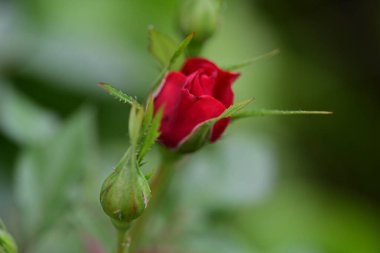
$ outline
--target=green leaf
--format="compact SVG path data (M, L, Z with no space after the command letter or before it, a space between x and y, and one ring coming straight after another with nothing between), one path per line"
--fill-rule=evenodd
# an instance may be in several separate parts
M255 117L273 115L330 115L334 113L327 111L314 111L294 110L288 110L290 111L284 110L271 110L261 109L259 110L252 110L239 112L235 113L232 117L234 120L237 119L245 118L250 117Z
M157 139L158 138L160 133L159 130L162 117L163 109L164 108L160 108L154 117L152 121L153 122L149 122L149 126L143 140L142 139L142 144L138 157L138 162L141 163L143 159L148 152L154 144Z
M58 131L60 124L58 117L52 113L44 109L16 90L4 82L0 82L0 130L4 132L8 137L20 144L25 145L36 145L42 143L50 138Z
M15 192L17 203L20 209L20 224L22 224L27 237L36 236L52 226L53 223L59 221L62 214L70 203L70 199L77 194L74 189L86 170L94 166L91 162L94 158L91 152L94 146L93 135L94 137L94 130L93 113L89 110L82 110L69 120L53 140L47 143L43 146L30 148L23 150L16 165Z
M194 33L193 33L189 35L178 45L178 46L171 57L168 64L159 74L157 78L154 82L151 90L155 90L159 85L162 81L168 71L170 71L173 67L184 54L186 48L194 37ZM180 62L181 64L179 65L182 65L182 61Z
M167 69L170 70L172 67L177 61L184 53L185 50L193 38L194 37L194 33L191 33L181 42L171 58L168 65Z
M137 107L141 107L141 106L136 99L132 97L113 87L109 84L103 83L99 83L99 86L103 89L108 93L113 96L121 102L125 103L129 103L131 105L135 104Z
M173 55L178 47L178 43L174 40L168 36L164 34L157 31L154 27L150 27L149 30L149 51L153 56L160 64L164 69L168 66L171 59ZM184 54L182 54L178 62L180 64L176 64L172 67L175 69L179 69L181 65L185 58Z
M280 53L280 51L279 49L275 49L270 52L253 58L246 60L240 63L225 67L224 69L231 71L237 70L250 65L256 62L261 60L270 58Z

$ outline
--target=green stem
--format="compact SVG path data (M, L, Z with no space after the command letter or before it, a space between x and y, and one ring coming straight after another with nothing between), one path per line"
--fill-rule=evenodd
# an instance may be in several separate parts
M128 253L129 244L128 239L128 230L118 230L117 247L117 253Z
M157 172L150 185L152 193L152 196L147 208L144 213L135 223L132 227L130 233L131 239L130 252L133 253L137 250L140 244L144 230L146 225L149 221L164 197L165 197L165 193L169 185L170 181L173 176L174 172L174 166L181 156L177 154L171 153L167 151L163 151L162 155L161 164L159 167Z

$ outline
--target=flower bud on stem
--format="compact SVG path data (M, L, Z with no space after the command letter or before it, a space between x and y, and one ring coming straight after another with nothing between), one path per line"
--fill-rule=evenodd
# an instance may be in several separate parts
M150 190L149 185L139 167L137 160L138 155L137 150L138 142L144 113L142 109L132 105L129 124L130 146L112 173L107 177L102 186L100 196L100 202L105 213L110 217L113 224L118 231L118 242L117 253L125 253L128 247L128 237L127 233L134 220L141 216L147 206L150 196Z
M179 16L179 26L183 36L194 32L195 36L193 40L190 44L188 48L188 52L190 56L195 56L199 55L202 49L204 43L213 35L217 28L219 22L221 6L221 0L184 0L180 7Z

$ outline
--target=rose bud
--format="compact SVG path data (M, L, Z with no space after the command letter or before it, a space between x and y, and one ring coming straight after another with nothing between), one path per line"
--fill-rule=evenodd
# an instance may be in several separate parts
M154 108L156 112L162 106L164 107L160 130L159 142L168 148L183 152L193 152L208 142L214 142L219 139L230 121L230 118L224 118L219 120L208 129L203 129L202 124L222 114L229 106L233 104L234 94L231 88L232 84L240 74L222 70L213 63L208 60L201 58L193 58L187 60L180 72L172 71L163 80L160 86L154 94Z
M179 24L181 32L185 36L189 34L194 32L195 36L191 42L190 46L197 46L201 47L202 44L213 35L218 25L219 21L221 2L220 0L185 0L181 6L179 14Z
M100 200L103 210L111 219L114 225L119 229L125 230L128 229L132 221L141 216L147 205L151 195L149 185L145 177L137 166L133 152L128 152L121 160L111 175L103 183L100 196Z

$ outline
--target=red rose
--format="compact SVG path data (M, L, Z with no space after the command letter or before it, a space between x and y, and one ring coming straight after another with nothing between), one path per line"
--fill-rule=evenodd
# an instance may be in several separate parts
M233 103L234 95L231 87L233 83L240 74L222 70L213 63L203 58L193 58L187 60L180 72L173 71L167 74L154 96L154 107L156 112L162 106L164 106L163 115L160 130L161 134L159 140L162 144L170 148L175 149L179 148L184 141L203 123L209 120L217 117L222 113ZM218 121L212 126L211 133L208 139L213 142L220 138L230 121L229 117Z

